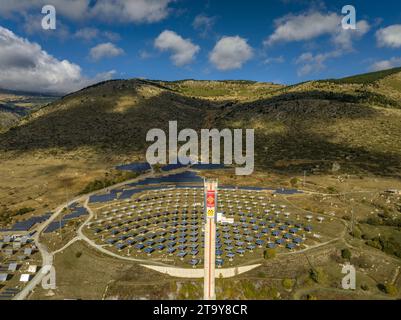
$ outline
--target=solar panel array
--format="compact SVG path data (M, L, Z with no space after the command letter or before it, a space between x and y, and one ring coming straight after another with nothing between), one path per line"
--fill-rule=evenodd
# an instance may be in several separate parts
M151 165L150 167L149 163L130 163L132 164L128 164L117 166L116 169L122 171L143 172L146 171L151 170Z
M29 231L34 225L39 224L47 220L51 215L51 213L48 213L41 216L32 217L26 220L15 223L10 229L4 230L0 230L1 231Z
M50 223L44 231L44 233L51 233L64 227L70 220L77 219L88 214L87 210L83 207L74 207L74 210L70 213L63 216L61 220L54 221Z
M36 265L40 263L41 259L36 248L33 243L33 239L27 236L2 236L0 239L1 248L0 255L0 300L11 300L14 296L20 292L21 288L16 286L16 284L21 285L19 281L20 276L30 264ZM29 254L25 254L29 252Z
M98 212L96 221L90 223L91 236L100 244L108 244L116 250L133 253L150 257L156 254L174 256L185 261L193 266L200 262L203 256L204 240L204 234L202 230L204 218L203 209L204 191L200 186L189 188L183 186L176 188L161 188L142 191L142 198L129 199L127 193L127 199L112 204ZM285 212L287 206L275 204L267 194L261 192L260 188L251 188L247 190L242 189L222 189L219 193L219 210L225 211L227 215L235 218L235 224L218 226L216 242L216 255L219 260L218 265L223 266L227 260L231 261L238 256L243 256L258 249L282 247L293 251L305 241L307 233L311 232L311 227L292 221L288 218L291 213Z
M190 167L196 170L217 170L226 168L224 164L209 164L199 163L190 165L190 164L186 165L178 161L178 163L176 164L169 164L162 167L161 170L165 172L179 169L187 167ZM117 170L125 171L140 172L151 170L151 166L147 163L139 163L135 162L135 163L126 164L122 165L116 167Z
M188 167L188 165L185 165L181 163L176 163L178 164L169 164L162 167L161 170L167 172L167 171L171 171L179 169L186 167Z
M105 203L117 200L125 200L150 189L157 190L165 188L165 185L169 185L179 187L198 188L202 188L203 178L193 171L184 171L184 172L153 178L146 178L137 182L128 184L124 187L120 189L112 189L108 194L92 195L89 199L89 203ZM245 187L223 186L220 189L245 190L261 191L268 190L276 193L285 194L291 194L302 193L301 191L295 190L279 189L256 187ZM225 167L220 165L206 164L197 164L192 166L195 168L214 169ZM197 186L190 186L187 184L200 184ZM154 186L156 185L162 185L160 186Z

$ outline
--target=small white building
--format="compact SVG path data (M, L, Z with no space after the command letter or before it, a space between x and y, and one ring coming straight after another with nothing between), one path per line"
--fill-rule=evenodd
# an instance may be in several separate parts
M24 282L25 283L30 281L30 275L28 274L22 274L20 278L20 282Z
M37 272L37 266L35 265L31 265L28 267L28 271L29 273L33 273L33 274Z

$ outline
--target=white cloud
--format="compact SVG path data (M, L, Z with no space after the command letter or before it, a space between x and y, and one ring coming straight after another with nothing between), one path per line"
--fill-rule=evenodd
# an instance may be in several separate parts
M87 41L90 41L98 37L100 33L100 30L96 28L86 27L88 28L79 29L74 35L74 37Z
M120 34L110 31L103 31L101 34L101 36L111 41L115 41L114 42L122 40L121 39L121 38Z
M264 63L267 64L275 64L284 63L285 61L284 57L282 56L278 56L280 57L269 57L264 60Z
M395 68L401 66L401 57L392 57L392 58L388 60L384 60L378 61L372 64L370 68L370 69L374 71L378 71Z
M383 47L400 48L401 46L401 25L392 25L385 28L380 29L376 32L376 36L377 42L379 47Z
M10 16L16 14L25 14L30 11L36 10L41 11L40 9L45 5L54 5L57 10L57 14L61 15L68 18L75 20L82 19L88 16L89 12L89 8L90 0L71 0L67 1L63 0L17 0L19 1L11 0L0 0L0 16Z
M80 66L65 60L61 61L50 55L37 44L17 36L11 31L0 26L0 88L37 92L56 93L66 93L78 90L84 87L99 81L110 79L114 73L112 72L97 75L92 80L83 76Z
M216 17L212 17L202 14L196 16L193 22L193 25L194 29L200 31L200 35L203 37L207 37L210 33L211 32L216 21Z
M22 27L26 34L30 36L35 35L45 38L51 37L55 37L61 40L68 39L71 35L69 27L60 20L57 21L57 26L56 30L44 30L42 26L42 21L43 15L39 14L25 14L23 23Z
M92 10L92 15L101 19L111 21L114 23L117 21L140 23L152 23L160 21L167 17L170 11L169 5L173 0L98 0Z
M275 21L276 29L264 42L265 45L271 45L282 42L306 41L325 35L329 35L334 45L345 50L352 50L353 40L360 38L368 32L370 28L369 23L365 20L360 20L357 24L356 30L349 29L345 31L342 27L342 21L343 17L335 13L327 13L327 14L316 11L312 11L307 13L296 15L290 14L278 19Z
M330 34L340 26L341 20L338 15L334 13L325 15L319 12L312 12L304 14L298 15L289 14L275 21L276 28L274 32L265 42L266 45L271 45L278 42L284 42L308 40L326 34Z
M158 49L162 51L167 51L172 52L171 59L176 66L183 66L192 62L199 51L200 47L192 43L190 39L185 39L176 33L169 30L165 30L156 38L154 42L154 46Z
M219 70L224 71L238 69L245 63L253 57L253 51L252 47L248 44L247 40L242 38L238 36L232 37L224 37L218 41L211 53L210 52L209 58L210 62Z
M7 17L14 15L24 15L39 10L45 5L50 4L55 6L57 10L57 14L64 17L75 20L79 20L95 18L110 21L114 23L151 23L161 21L169 15L170 11L169 4L175 0L98 0L93 4L88 0L20 0L0 0L0 16Z
M370 29L370 25L364 20L360 20L362 21L357 22L355 30L351 29L346 30L342 28L340 28L337 34L333 34L333 38L332 39L334 44L341 48L345 50L353 50L353 40L355 39L359 39L365 35Z
M149 59L153 57L153 54L150 52L146 50L141 50L139 53L139 58L143 60Z
M301 77L305 76L309 74L317 73L321 71L326 68L325 62L329 59L341 56L341 52L337 50L335 51L313 55L311 52L304 53L298 57L295 63L300 66L297 71L298 76Z
M108 43L103 43L98 45L94 47L90 50L90 54L91 58L95 60L99 60L105 58L110 58L118 56L124 54L124 50L114 45L113 43L107 42Z
M323 36L328 36L334 48L330 52L316 54L309 52L303 54L294 62L299 66L297 72L300 77L313 73L317 73L326 68L326 64L327 60L339 57L347 53L354 51L354 41L363 37L370 29L369 23L365 20L358 21L355 30L351 29L345 30L342 26L343 17L335 13L323 13L315 9L306 13L296 15L290 14L276 20L275 23L276 27L274 32L265 40L264 44L270 46L282 42L308 41Z
M76 33L75 31L74 37L85 41L91 41L98 38L106 39L110 41L119 41L120 39L120 35L116 33L108 31L102 31L96 28L88 27L77 30Z

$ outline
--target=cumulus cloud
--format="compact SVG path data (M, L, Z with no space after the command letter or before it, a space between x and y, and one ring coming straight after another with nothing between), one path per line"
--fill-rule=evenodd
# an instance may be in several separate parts
M333 34L332 40L335 46L334 50L327 52L314 54L310 52L304 53L296 60L296 64L299 65L297 72L298 76L302 77L311 74L317 73L325 69L327 60L341 57L345 54L353 51L353 41L360 38L369 31L370 27L368 23L363 20L357 23L357 28L354 30L345 30L341 28L336 34Z
M397 25L392 25L385 28L379 29L376 33L376 35L377 43L379 47L383 47L400 48L401 46L401 25L399 24Z
M98 37L100 33L100 30L96 28L92 28L88 27L86 28L80 29L75 32L74 37L87 41L90 41Z
M370 68L373 71L379 71L393 68L400 67L401 65L401 57L392 57L391 59L378 61L373 63Z
M107 39L111 41L119 41L120 39L120 35L116 33L108 31L102 31L96 28L88 27L77 30L76 33L75 31L74 37L85 41L91 41L95 39L100 38Z
M114 45L113 43L107 42L108 43L103 43L98 45L94 47L90 50L90 57L94 60L99 60L105 58L110 58L119 56L123 54L124 54L124 50Z
M243 64L250 60L253 56L253 51L252 47L248 44L247 40L238 36L230 37L226 36L219 40L210 54L209 57L210 62L219 70L224 71L230 70L237 69L241 68Z
M169 5L173 0L98 0L92 10L93 16L106 20L113 21L119 21L139 23L151 23L160 21L167 17L170 11Z
M165 30L156 38L154 42L154 46L161 51L168 51L172 53L171 58L172 62L177 66L183 66L192 62L199 51L200 47L192 43L190 39L185 39L176 33L169 30Z
M263 42L267 46L271 46L277 43L304 41L311 40L323 36L328 36L333 46L333 50L323 53L317 53L307 52L302 54L295 62L298 67L297 73L300 77L319 72L326 68L326 64L327 60L339 57L343 55L354 51L354 42L364 36L371 28L369 24L366 20L361 20L357 22L355 30L351 29L345 30L342 26L343 17L335 13L323 13L316 9L308 12L296 15L290 14L276 20L275 23L275 31Z
M174 0L98 0L95 2L88 0L21 0L0 0L0 16L7 17L14 15L24 15L28 13L39 9L45 5L49 4L55 6L57 10L57 14L70 19L78 20L95 18L110 21L114 23L128 23L132 22L137 23L151 23L161 21L169 15L170 11L169 4Z
M319 12L311 12L306 14L296 15L290 14L276 20L275 23L276 28L274 32L265 42L265 44L270 45L279 42L284 42L308 40L325 34L329 34L333 32L333 29L337 29L341 21L338 15L334 13L326 15Z
M109 79L113 76L114 72L110 72L98 75L91 79L83 77L81 67L66 60L61 61L50 55L45 51L36 43L31 42L16 35L11 31L0 26L0 87L7 89L61 94L75 91L96 82Z
M40 10L44 5L55 5L58 14L70 19L76 20L86 18L89 14L89 10L90 0L71 0L67 1L63 0L17 0L19 1L11 0L2 0L0 3L0 15L7 17L16 14L25 14L30 11L36 10Z
M42 26L42 21L43 15L39 14L25 14L23 23L22 27L25 33L30 36L34 35L47 38L48 37L55 37L61 40L64 40L70 38L71 34L69 27L64 23L60 20L58 20L56 30L44 30Z
M355 39L359 39L365 35L370 29L370 25L365 20L361 20L356 24L356 28L355 30L351 29L346 30L342 28L339 29L338 33L333 34L333 39L332 37L333 42L336 46L345 50L353 50L353 40Z
M212 17L202 14L196 16L193 22L193 26L195 30L200 31L200 36L205 37L211 32L216 21L216 17Z
M300 66L297 71L298 76L301 77L321 71L326 68L325 63L328 59L338 57L341 55L341 51L331 51L333 52L322 53L314 55L313 53L309 52L304 53L299 56L295 62L296 64Z
M267 64L280 64L285 62L285 60L283 56L279 56L277 57L269 57L264 60L264 63Z
M352 50L352 43L354 39L359 38L366 34L370 28L369 23L365 20L358 21L356 30L344 30L342 27L342 21L343 17L335 13L323 13L316 11L310 11L310 12L298 15L290 14L276 20L275 23L275 30L264 42L264 44L270 46L277 43L283 42L306 41L325 35L331 36L332 42L337 46L347 50Z

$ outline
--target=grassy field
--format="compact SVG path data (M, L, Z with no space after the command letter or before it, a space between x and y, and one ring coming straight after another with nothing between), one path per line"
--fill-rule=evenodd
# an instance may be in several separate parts
M346 261L341 258L341 249L346 246L340 242L323 248L316 249L306 254L296 254L285 256L279 256L272 260L265 261L262 266L238 277L227 279L217 279L216 284L217 299L307 299L311 298L322 299L395 299L380 290L380 284L391 282L396 270L401 264L378 253L359 249L352 249L352 256L351 261L357 268L357 289L353 291L346 291L341 289L341 265ZM189 299L202 299L203 284L201 280L176 279L142 268L136 264L104 256L81 242L77 242L63 252L56 255L55 263L57 274L57 289L53 292L48 292L38 288L30 298L35 299ZM311 270L317 270L321 273L317 282L310 277ZM291 286L284 285L290 280Z

